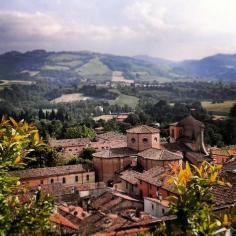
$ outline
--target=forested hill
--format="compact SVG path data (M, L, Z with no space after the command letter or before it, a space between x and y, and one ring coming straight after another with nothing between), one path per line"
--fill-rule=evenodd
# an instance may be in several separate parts
M174 81L184 78L190 80L203 79L236 80L236 54L219 54L207 57L200 60L188 60L180 62L176 62L159 58L150 57L145 55L132 57L118 56L107 54L96 53L87 51L73 52L49 52L42 50L35 50L24 53L13 51L0 55L0 80L25 80L48 79L66 82L76 79L110 80L112 79L115 73L120 72L125 79L129 79L150 81L154 80L161 81L171 80Z
M165 66L155 65L152 63L130 57L118 56L83 51L79 52L47 52L43 50L35 50L30 52L22 53L13 51L0 55L0 80L31 80L43 78L60 80L61 79L66 80L86 78L89 79L106 79L110 80L115 71L121 72L125 79L157 79L163 77L169 77L168 68Z

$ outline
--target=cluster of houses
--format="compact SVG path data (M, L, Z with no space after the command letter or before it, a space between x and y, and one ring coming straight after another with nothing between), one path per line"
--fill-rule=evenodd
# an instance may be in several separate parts
M79 155L84 148L91 147L97 151L93 154L93 167L84 165L72 165L14 171L9 174L19 177L22 184L30 188L29 194L35 194L39 189L55 197L56 201L55 213L50 217L50 221L57 226L58 231L63 235L132 235L154 229L162 222L174 220L175 216L167 214L171 203L169 196L177 195L175 188L168 180L167 176L171 174L171 165L182 165L187 161L192 164L199 165L205 160L218 164L223 164L222 174L231 182L232 188L226 187L214 188L215 200L215 211L225 211L236 199L236 147L229 147L221 149L214 148L210 149L204 145L204 124L190 115L182 120L169 126L170 137L168 142L162 142L159 129L144 125L137 126L126 131L126 135L111 132L98 134L96 138L92 139L49 140L50 145L64 154Z

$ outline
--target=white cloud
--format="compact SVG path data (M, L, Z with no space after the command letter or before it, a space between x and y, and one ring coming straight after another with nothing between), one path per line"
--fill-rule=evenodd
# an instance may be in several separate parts
M105 6L103 0L53 0L54 4L45 0L42 0L41 4L37 1L31 2L34 8L23 11L22 9L0 11L0 51L4 51L13 49L22 50L28 50L36 48L44 48L50 50L92 50L120 54L132 55L133 54L149 54L155 56L178 59L197 57L201 57L210 54L220 52L232 52L236 51L236 15L234 12L236 8L236 0L190 0L119 0L119 4L114 0L110 0Z

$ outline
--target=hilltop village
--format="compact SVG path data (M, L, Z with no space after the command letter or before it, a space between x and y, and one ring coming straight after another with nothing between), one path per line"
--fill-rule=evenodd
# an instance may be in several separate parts
M49 145L53 148L60 151L63 156L72 155L77 156L85 149L90 147L96 150L92 157L92 165L80 164L52 167L20 170L9 172L13 176L19 177L21 184L29 188L29 192L23 196L36 194L40 190L54 197L56 202L54 214L50 216L50 221L54 224L61 235L133 235L154 229L161 223L173 220L175 216L167 214L171 203L170 196L176 196L177 192L173 185L168 181L168 176L172 174L172 166L183 166L186 162L198 166L204 161L224 165L220 173L232 184L231 188L217 186L214 190L214 211L218 213L227 210L230 205L236 201L236 146L230 146L223 148L211 147L204 143L204 124L190 115L169 125L169 141L163 141L158 128L145 125L141 125L127 130L125 135L114 132L98 132L95 138L62 139L62 140L48 139Z

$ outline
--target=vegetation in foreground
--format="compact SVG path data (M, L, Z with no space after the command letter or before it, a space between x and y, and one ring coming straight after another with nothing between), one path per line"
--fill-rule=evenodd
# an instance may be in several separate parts
M176 203L171 204L169 215L175 215L176 219L165 224L160 225L154 233L145 233L141 235L150 236L167 236L171 235L176 236L206 236L217 235L221 228L228 229L233 226L235 226L235 206L232 206L230 215L218 216L213 213L214 202L213 187L229 185L223 181L219 174L221 166L212 165L207 162L203 162L199 168L195 166L187 164L182 169L177 166L172 166L173 176L170 176L170 183L173 184L176 189L178 196L171 196L169 199Z
M0 124L0 235L4 236L45 235L53 234L53 230L49 221L49 217L52 213L53 207L53 200L49 197L45 196L40 190L35 194L35 197L29 195L29 193L19 183L18 178L9 175L7 171L17 168L24 168L24 162L29 159L29 155L34 148L41 145L41 141L37 129L32 125L22 121L17 123L14 119L7 120L3 118Z

